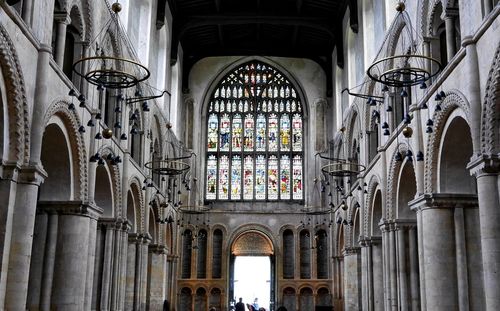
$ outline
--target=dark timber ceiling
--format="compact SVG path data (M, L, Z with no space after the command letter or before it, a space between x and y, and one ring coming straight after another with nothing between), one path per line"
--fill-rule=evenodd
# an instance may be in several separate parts
M187 74L194 63L202 58L212 56L246 56L250 55L307 58L315 61L323 67L330 81L332 68L331 58L334 47L338 47L337 51L342 51L342 19L348 5L351 12L357 12L356 0L166 0L159 0L157 27L161 27L164 22L166 4L170 8L173 18L171 62L176 63L179 42L183 50L184 75L187 80ZM357 14L351 14L351 28L357 32ZM337 55L337 64L343 67L343 52Z

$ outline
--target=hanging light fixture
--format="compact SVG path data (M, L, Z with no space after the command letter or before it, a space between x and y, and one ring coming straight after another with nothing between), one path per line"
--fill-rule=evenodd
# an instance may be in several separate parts
M82 77L90 83L95 85L99 88L121 89L132 87L149 78L150 72L147 67L136 61L138 58L128 37L118 15L122 8L121 4L117 2L111 6L110 14L110 18L105 24L102 30L98 31L98 35L90 41L90 45L93 50L93 55L89 57L85 57L78 60L73 64L73 71L78 75Z
M393 55L394 48L391 44L391 40L387 40L382 47L382 57L375 60L373 64L367 69L367 74L371 79L384 85L383 89L388 90L388 86L397 87L410 87L419 84L421 89L425 89L427 86L425 82L438 74L442 68L440 62L433 58L424 55L423 52L418 50L419 44L414 36L414 31L409 14L405 10L405 2L398 2L396 7L397 15L393 24L400 24L404 25L399 36L397 54ZM404 89L401 95L408 95Z

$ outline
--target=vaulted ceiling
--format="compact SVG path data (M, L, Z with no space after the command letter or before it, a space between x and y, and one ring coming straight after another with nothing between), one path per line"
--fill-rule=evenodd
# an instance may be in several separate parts
M181 44L183 51L184 76L186 76L193 64L204 57L215 56L245 56L250 55L307 58L315 61L323 67L331 82L332 54L335 46L342 52L342 20L348 6L353 13L357 11L356 0L197 0L161 0L158 11L158 22L160 27L164 19L165 5L169 6L173 19L171 61L176 63L178 55L178 45ZM357 14L351 14L350 22L352 30L357 31ZM338 53L337 62L339 66L343 66L343 53Z

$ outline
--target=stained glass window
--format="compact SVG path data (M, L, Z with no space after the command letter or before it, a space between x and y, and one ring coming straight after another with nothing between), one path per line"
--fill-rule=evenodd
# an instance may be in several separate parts
M263 200L290 200L299 201L303 200L303 114L301 101L293 85L281 72L264 63L253 61L240 66L223 78L214 91L208 105L207 132L206 189L206 200L236 201Z

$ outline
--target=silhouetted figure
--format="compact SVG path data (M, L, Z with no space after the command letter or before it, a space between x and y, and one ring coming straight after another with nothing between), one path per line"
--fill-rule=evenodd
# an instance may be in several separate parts
M235 311L245 311L245 305L242 301L242 298L239 298L239 301L240 302L236 303L235 307Z

